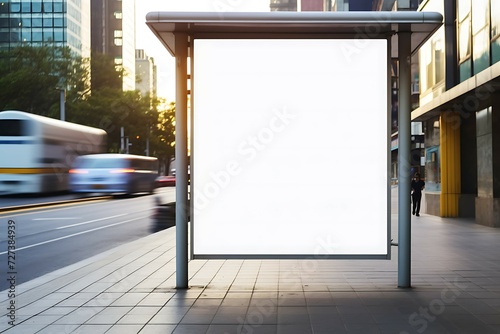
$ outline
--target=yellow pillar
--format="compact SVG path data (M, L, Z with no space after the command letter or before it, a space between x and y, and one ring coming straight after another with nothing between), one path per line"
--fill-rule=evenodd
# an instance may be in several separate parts
M460 117L457 112L443 111L440 116L440 137L441 159L441 184L440 217L458 217L459 213L459 209L458 205L461 192L460 150Z

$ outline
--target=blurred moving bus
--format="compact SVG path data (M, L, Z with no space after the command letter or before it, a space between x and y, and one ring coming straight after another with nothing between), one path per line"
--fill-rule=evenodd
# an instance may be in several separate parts
M106 132L103 130L19 111L1 111L0 116L0 194L25 193L37 193L61 191L68 190L68 172L75 158L80 155L105 152L106 146Z
M144 192L151 194L154 192L157 176L158 178L158 158L118 153L114 154L97 154L81 156L76 158L73 167L70 171L70 190L79 193L97 193L130 194Z

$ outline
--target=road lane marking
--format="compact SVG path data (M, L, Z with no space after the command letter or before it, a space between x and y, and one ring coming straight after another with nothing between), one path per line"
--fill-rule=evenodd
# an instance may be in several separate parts
M68 228L87 224L100 221L118 217L126 215L127 214L118 214L120 215L111 216L97 219L79 223L68 225L62 226L54 229L56 229L56 230Z
M15 252L22 250L27 249L46 244L76 236L92 232L110 227L111 227L123 224L132 221L147 218L150 216L142 216L144 217L140 217L131 219L121 222L108 225L99 227L92 229L76 233L61 237L30 245L22 247L17 248ZM0 252L0 255L6 254L8 252L6 251L2 252Z
M31 220L71 220L82 219L79 217L73 218L69 218L70 217L66 218L34 218Z

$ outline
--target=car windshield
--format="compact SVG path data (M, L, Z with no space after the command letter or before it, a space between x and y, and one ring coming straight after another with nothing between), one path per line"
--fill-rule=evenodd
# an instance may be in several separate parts
M99 158L81 158L76 160L75 167L78 168L84 168L89 169L96 168L96 169L103 168L101 169L108 168L122 168L126 167L126 160L121 159Z

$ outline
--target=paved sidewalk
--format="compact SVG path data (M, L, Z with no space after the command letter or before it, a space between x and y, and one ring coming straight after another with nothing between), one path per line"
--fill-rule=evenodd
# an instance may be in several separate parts
M175 290L175 228L165 230L49 274L16 287L16 327L9 326L7 291L0 292L0 333L163 333L246 333L313 334L326 333L468 333L475 334L500 333L500 230L478 225L470 220L441 218L423 214L419 217L412 216L412 289L397 289L397 247L393 247L393 260L194 260L189 263L190 290ZM397 229L393 228L393 237L397 241ZM393 215L393 224L397 223L397 215Z

